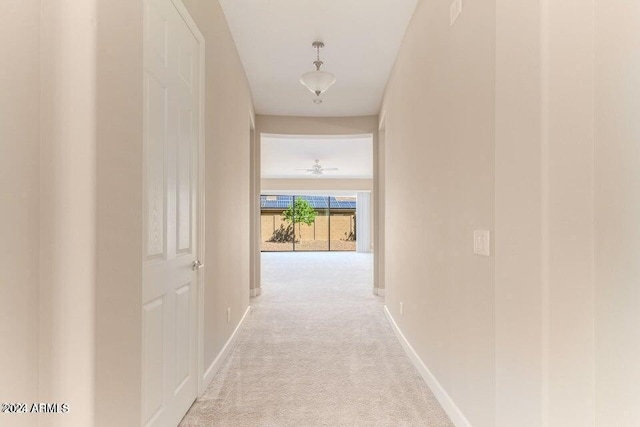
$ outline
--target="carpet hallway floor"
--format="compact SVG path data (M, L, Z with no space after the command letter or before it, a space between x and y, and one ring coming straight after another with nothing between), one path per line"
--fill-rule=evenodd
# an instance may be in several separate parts
M181 423L182 427L226 426L231 427L265 427L372 426L388 427L413 426L429 427L452 426L446 414L409 360L392 330L383 312L383 299L372 294L372 255L355 253L262 253L262 295L251 300L252 309L239 333L237 344L202 397L195 402Z

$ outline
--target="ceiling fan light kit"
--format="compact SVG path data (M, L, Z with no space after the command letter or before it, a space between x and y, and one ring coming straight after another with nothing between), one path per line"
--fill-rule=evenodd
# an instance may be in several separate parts
M320 56L319 54L320 48L324 47L324 42L316 41L311 45L317 50L317 56L316 61L313 62L317 70L305 73L300 78L301 85L303 85L318 97L332 86L336 81L335 75L329 72L320 70L324 62L320 60ZM316 98L313 103L321 104L322 100L319 102L315 102L320 98Z

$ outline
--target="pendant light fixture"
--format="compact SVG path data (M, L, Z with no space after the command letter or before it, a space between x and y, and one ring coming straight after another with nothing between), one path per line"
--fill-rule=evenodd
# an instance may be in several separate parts
M312 45L317 51L317 59L312 63L316 66L316 70L303 74L300 78L300 82L318 97L333 85L336 80L335 75L329 72L320 70L323 64L319 55L320 48L324 47L324 43L316 40Z

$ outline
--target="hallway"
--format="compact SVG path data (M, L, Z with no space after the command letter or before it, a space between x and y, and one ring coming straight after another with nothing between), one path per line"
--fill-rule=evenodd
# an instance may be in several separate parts
M356 253L263 253L262 257L263 267L263 294L252 301L252 309L234 349L203 396L196 401L181 423L183 427L210 426L451 426L450 421L404 352L383 313L383 299L372 294L372 255Z
M0 88L0 364L6 368L0 381L0 426L23 427L327 426L586 427L640 427L640 0L551 1L547 0L349 0L23 0L0 2ZM260 253L264 250L348 249L359 253Z

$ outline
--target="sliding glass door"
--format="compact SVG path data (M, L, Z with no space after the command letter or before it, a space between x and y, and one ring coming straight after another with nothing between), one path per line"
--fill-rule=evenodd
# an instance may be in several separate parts
M292 209L293 205L293 196L261 196L261 250L270 252L285 251L294 251L294 231L292 222L288 221L284 218L283 213Z
M262 195L261 200L261 228L262 252L287 251L356 251L356 229L355 224L356 208L356 197L335 197L302 195L296 196L274 195Z

